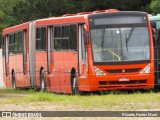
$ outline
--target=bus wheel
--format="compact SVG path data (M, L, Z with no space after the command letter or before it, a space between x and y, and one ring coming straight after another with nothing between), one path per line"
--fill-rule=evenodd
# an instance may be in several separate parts
M46 77L44 69L41 71L40 80L40 87L41 91L44 91L42 92L46 91Z
M77 78L73 78L73 80L72 93L74 95L79 94L78 83L78 79Z
M16 89L16 82L15 73L13 71L12 78L12 88L15 89Z

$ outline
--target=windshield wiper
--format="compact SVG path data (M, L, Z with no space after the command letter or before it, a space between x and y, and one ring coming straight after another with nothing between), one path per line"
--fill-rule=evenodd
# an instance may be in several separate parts
M135 28L135 26L133 26L130 31L128 37L127 37L125 32L126 45L127 50L128 52L128 43L130 39Z

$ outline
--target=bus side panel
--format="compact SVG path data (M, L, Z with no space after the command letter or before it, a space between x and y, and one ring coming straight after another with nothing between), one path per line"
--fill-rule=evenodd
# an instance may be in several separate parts
M89 83L88 85L89 79L85 77L81 76L78 78L78 87L80 91L88 91L89 87L89 85L88 87Z
M25 82L23 78L23 55L22 54L18 54L14 56L14 58L15 56L14 61L15 59L14 64L16 64L16 66L13 66L14 72L15 70L16 83L16 87L24 87L25 86Z
M12 85L12 71L13 69L15 74L16 80L16 86L19 86L19 81L18 74L16 70L17 69L17 65L19 61L16 56L17 55L13 55L11 52L9 55L9 72L10 78L10 82L9 83L11 87Z
M36 83L39 88L40 86L40 72L41 68L44 68L45 72L47 69L47 53L44 51L40 52L36 52L35 59L36 57L36 64L35 62L36 66ZM47 72L46 73L47 75Z
M26 61L26 65L25 63L26 68L26 72L24 76L25 81L25 85L26 87L30 87L31 85L30 77L29 66L29 27L26 31L26 58L27 56Z
M62 79L62 74L61 70L63 66L63 53L61 52L54 52L54 59L53 57L54 65L54 71L53 69L54 73L54 78L51 85L53 92L61 92L61 84L60 79Z
M64 93L71 93L71 71L73 67L77 72L78 68L78 53L74 51L70 51L68 52L64 52L63 55L63 62L64 60L63 66L64 64L63 70L63 74L64 78L63 76L64 80L60 83L64 84L62 85L65 86L63 90Z
M29 72L27 69L25 74L24 75L23 66L23 55L21 54L17 55L16 56L17 61L15 61L16 65L15 72L17 84L15 85L18 87L29 87L30 85L30 81L28 80L30 80L29 76Z
M71 72L72 68L76 69L77 72L78 66L78 56L77 52L55 52L54 55L54 80L53 78L51 82L51 86L50 86L52 91L55 92L71 93Z

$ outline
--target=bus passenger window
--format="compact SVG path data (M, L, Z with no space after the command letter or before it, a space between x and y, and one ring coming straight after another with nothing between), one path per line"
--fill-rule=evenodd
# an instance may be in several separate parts
M14 52L15 54L19 52L18 46L19 48L18 43L19 45L18 37L18 33L15 33L15 41Z
M57 51L61 49L61 44L62 44L60 39L55 39L54 42L54 49Z
M62 37L65 37L63 38L68 37L69 37L69 26L63 26L62 29Z
M44 51L46 50L46 28L44 26L41 30L41 50Z
M62 39L62 48L63 50L67 50L69 47L69 41L68 43L69 39Z
M68 49L73 50L75 51L76 49L76 25L72 25L68 26L66 25L64 26L56 26L54 30L54 49L57 51L62 50L60 49L65 50L70 50Z
M37 28L36 31L36 50L39 51L45 51L46 49L46 27L42 27L44 28Z
M14 54L15 41L15 34L11 34L9 40L9 54Z
M70 25L70 50L72 50L76 51L77 50L76 47L77 49L76 45L77 47L76 40L76 25Z
M62 49L64 50L68 50L69 48L69 26L63 26L62 29Z
M62 37L61 39L62 35L62 30L60 26L56 27L55 26L54 33L54 49L57 51L61 50L62 46Z
M62 35L60 34L62 34L61 29L61 27L55 27L54 36L56 38L61 38Z
M18 32L18 53L22 53L23 49L22 48L22 32Z
M38 28L36 30L36 50L38 50L38 52L41 48L41 30L42 29Z

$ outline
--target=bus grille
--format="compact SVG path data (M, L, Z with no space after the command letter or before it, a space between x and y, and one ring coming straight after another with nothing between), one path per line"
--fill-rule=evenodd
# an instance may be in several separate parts
M109 70L105 70L109 73L132 73L137 72L142 68L135 68L131 69L123 69Z
M109 84L142 84L146 83L147 80L134 80L130 81L110 81Z
M121 85L124 84L122 85L127 84L144 84L148 81L146 80L132 80L128 81L99 81L99 85L101 86L102 85Z

